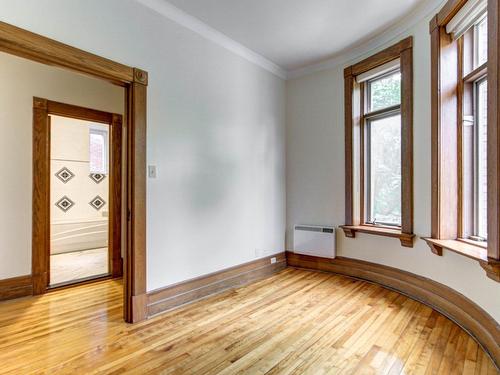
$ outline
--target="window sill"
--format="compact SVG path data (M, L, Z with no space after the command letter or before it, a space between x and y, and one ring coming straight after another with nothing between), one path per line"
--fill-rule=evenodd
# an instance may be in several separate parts
M471 243L472 241L458 239L456 240L441 240L429 238L423 238L427 243L433 253L439 256L443 256L443 248L469 258L478 261L481 266L486 272L487 276L495 281L500 282L500 261L496 261L487 257L487 250L484 244L479 243L477 244Z
M355 238L355 233L357 232L364 233L381 236L397 238L399 239L403 247L413 247L414 234L402 233L400 229L396 229L385 227L374 226L368 225L360 225L356 226L352 225L345 225L340 227L342 228L346 237Z

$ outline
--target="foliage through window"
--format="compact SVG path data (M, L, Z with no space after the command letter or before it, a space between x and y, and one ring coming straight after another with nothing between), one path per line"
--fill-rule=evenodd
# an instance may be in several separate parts
M401 86L401 75L399 72L393 73L374 80L369 83L369 95L370 99L369 104L369 111L374 111L400 104L401 98L400 90Z
M400 113L401 93L401 75L398 69L370 80L366 83L367 91L367 111L364 115L365 141L366 146L365 169L365 203L366 211L365 215L367 223L395 226L401 226L401 117Z

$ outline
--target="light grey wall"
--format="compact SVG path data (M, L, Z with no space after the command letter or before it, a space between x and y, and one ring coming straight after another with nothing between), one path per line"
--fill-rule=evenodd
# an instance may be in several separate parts
M1 20L128 65L149 71L148 104L147 162L157 166L158 179L148 179L147 286L151 290L249 261L284 249L285 216L285 84L283 80L242 58L165 18L132 0L24 0L20 2L0 0ZM21 208L28 227L31 213L27 204Z
M341 225L344 221L344 130L343 65L331 69L288 81L287 88L287 249L293 249L293 225L298 224L326 224ZM395 239L357 233L356 239L346 239L342 231L337 231L339 255L391 266L430 278L454 288L474 301L490 313L496 320L500 320L500 284L488 279L477 261L446 251L443 257L434 256L421 238L417 240L414 248L405 248ZM391 43L377 48L379 50L409 35L414 35L414 185L415 211L414 215L415 233L419 236L430 236L431 194L430 54L430 42L427 18L403 35L395 36ZM346 65L356 62L377 51L368 51Z

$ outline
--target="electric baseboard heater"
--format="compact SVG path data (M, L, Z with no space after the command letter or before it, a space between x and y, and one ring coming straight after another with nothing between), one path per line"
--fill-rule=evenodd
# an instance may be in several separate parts
M294 252L300 254L329 258L335 258L336 254L335 241L335 228L327 226L297 225L294 228Z

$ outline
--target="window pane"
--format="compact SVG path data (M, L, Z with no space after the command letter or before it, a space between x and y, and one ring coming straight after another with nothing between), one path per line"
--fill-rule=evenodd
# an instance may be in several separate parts
M91 128L89 132L89 153L90 169L90 173L95 174L107 174L107 170L108 140L108 135L106 130L95 129Z
M369 164L368 169L368 214L370 223L374 221L382 224L401 225L401 115L397 115L377 120L370 121L368 127L368 160Z
M485 17L481 22L477 24L476 29L476 44L477 42L476 50L475 67L478 67L487 61L487 56L488 52L487 47L487 18Z
M476 119L477 127L476 132L477 158L476 165L477 169L476 174L476 235L480 237L487 238L487 81L482 79L477 85L477 108Z
M369 112L374 111L395 105L400 104L401 100L401 75L399 71L392 74L369 82Z

